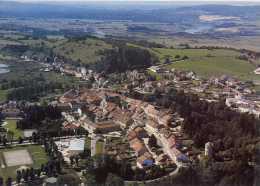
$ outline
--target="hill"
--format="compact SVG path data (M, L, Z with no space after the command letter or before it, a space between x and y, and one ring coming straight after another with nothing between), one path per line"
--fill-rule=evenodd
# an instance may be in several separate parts
M66 59L70 59L81 64L92 64L100 60L102 56L102 51L106 49L111 49L112 47L111 45L101 40L93 38L85 38L87 39L78 40L72 39L66 40L57 45L54 46L54 51L57 55L65 57Z

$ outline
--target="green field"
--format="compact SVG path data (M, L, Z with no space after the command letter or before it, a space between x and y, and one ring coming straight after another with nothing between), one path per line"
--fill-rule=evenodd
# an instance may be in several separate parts
M18 139L19 137L23 137L23 132L19 129L16 128L16 124L17 120L5 120L5 121L7 124L3 126L4 128L8 129L8 130L13 132L14 134L14 139Z
M156 52L160 59L160 60L164 60L167 56L171 57L169 58L173 60L177 59L174 57L177 55L181 56L179 57L181 58L185 56L189 57L191 59L195 60L211 58L226 57L233 57L231 58L239 57L240 53L236 51L224 49L215 49L211 50L205 49L176 49L158 48L154 48L153 51Z
M183 61L178 62L174 62L166 67L170 69L174 68L184 70L189 70L193 71L202 77L218 76L223 75L228 75L236 77L242 80L260 80L260 76L255 75L253 72L256 67L247 61L238 59L240 53L236 51L227 49L214 49L210 50L206 49L174 49L154 48L153 51L157 53L158 56L162 63L164 62L166 57L170 57L171 61L176 61L176 55L179 55L181 59L182 57L187 55L188 59Z
M42 164L43 164L47 163L48 159L48 158L43 148L39 145L29 145L27 146L22 146L10 148L4 149L0 149L0 156L1 164L5 163L4 162L3 152L10 151L18 150L22 150L26 149L29 153L33 161L33 164L31 165L26 165L35 168L40 168ZM16 176L16 170L21 166L13 166L11 167L6 167L4 168L0 167L0 176L6 179L9 177L15 178ZM17 158L19 158L18 156Z
M98 53L101 51L105 49L109 49L113 47L101 40L90 38L86 38L88 39L77 41L78 40L73 40L64 42L61 44L54 47L54 52L68 59L72 59L73 61L77 61L81 63L82 64L88 64L97 62L101 57L102 56Z

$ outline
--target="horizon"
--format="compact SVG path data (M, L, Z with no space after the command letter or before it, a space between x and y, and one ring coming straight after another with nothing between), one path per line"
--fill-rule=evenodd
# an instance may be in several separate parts
M203 0L171 0L173 1L169 0L2 0L2 2L10 2L29 3L72 3L70 4L79 3L98 3L96 4L103 3L116 3L120 4L131 3L142 3L147 4L151 3L174 4L218 4L234 4L235 2L235 5L239 4L243 5L254 4L260 4L260 0L246 0L248 1L240 0L231 0L227 1L223 0L215 0L211 1Z

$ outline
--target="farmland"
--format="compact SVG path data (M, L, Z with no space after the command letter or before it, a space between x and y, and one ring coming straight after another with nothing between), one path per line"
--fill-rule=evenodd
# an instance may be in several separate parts
M242 80L260 80L260 77L253 73L256 67L245 60L238 59L240 53L236 51L227 49L174 49L154 48L153 51L158 54L159 60L163 63L167 57L173 62L166 67L170 69L174 68L182 70L190 70L196 72L199 76L207 78L211 76L228 75L236 77ZM181 59L185 56L189 57L185 60L181 61L176 61L177 59ZM176 56L178 57L176 60Z

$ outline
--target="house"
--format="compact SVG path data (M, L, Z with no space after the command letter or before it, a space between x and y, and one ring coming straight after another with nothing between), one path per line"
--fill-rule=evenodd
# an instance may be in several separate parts
M90 130L90 132L95 133L104 134L117 131L120 131L121 129L119 125L112 121L104 121L96 123L88 122L87 126L88 124L87 130ZM85 125L83 126L86 126L86 122Z
M146 115L150 117L156 121L157 120L158 120L159 111L155 109L156 108L152 105L150 104L146 105L148 106L142 107Z
M57 105L56 105L58 109L62 112L70 111L72 108L72 107L71 103L57 103Z
M114 122L118 124L123 128L127 127L133 123L134 122L131 116L133 115L132 113L124 110L124 111L120 109L116 108L118 109L116 109L112 112L111 112L109 116L111 116L112 119L113 117Z
M137 157L141 156L142 155L147 152L148 152L143 142L137 138L135 138L131 140L130 143L130 147L134 150Z
M132 131L129 132L127 136L128 141L132 141L133 139L137 138L137 133L136 132L132 130Z
M167 112L161 111L163 112L159 112L158 123L165 126L169 126L171 123L173 119L173 115Z
M151 154L147 152L148 153L146 153L143 155L137 158L137 167L142 168L148 167L153 165L154 163L154 159L153 159Z
M136 134L136 135L139 139L144 138L148 138L148 135L146 131L141 127L136 127L134 130L134 131Z
M73 89L69 91L64 94L64 95L59 98L59 101L62 103L68 103L76 99L77 97L78 99L79 94L80 93L76 90Z
M63 129L68 130L73 130L77 129L81 126L79 122L69 122L65 121L63 124Z

